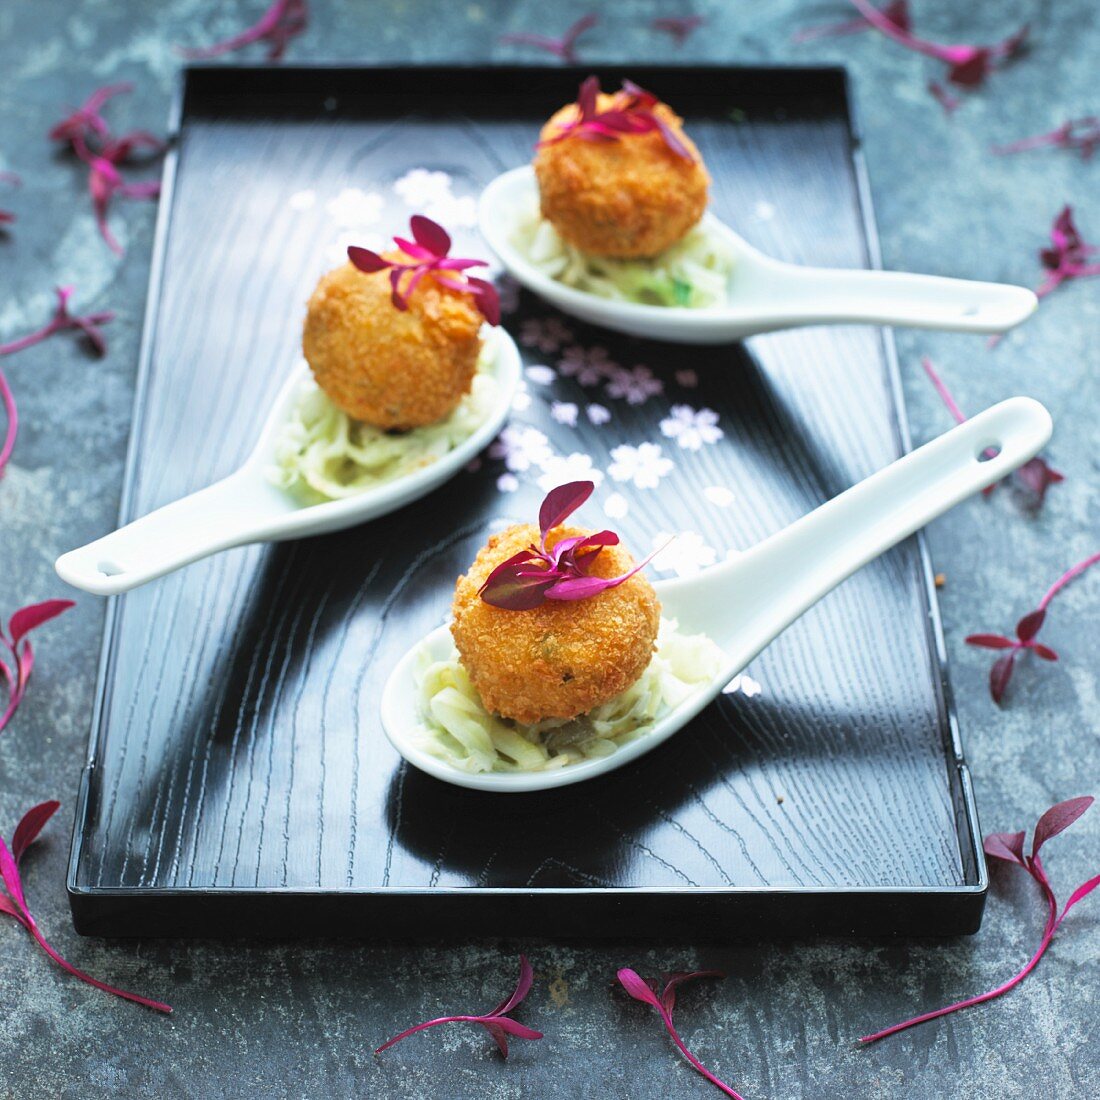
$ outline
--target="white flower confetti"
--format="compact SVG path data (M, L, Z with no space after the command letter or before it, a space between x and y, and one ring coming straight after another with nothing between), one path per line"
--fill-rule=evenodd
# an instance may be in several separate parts
M522 427L510 425L505 427L490 447L489 453L492 458L503 459L508 470L514 473L528 471L532 466L542 468L553 455L548 438L540 430L528 426Z
M611 413L605 406L598 404L589 404L586 409L586 415L591 423L596 426L600 426L608 423L611 419Z
M674 465L671 460L663 456L661 445L648 442L644 442L636 446L625 444L617 446L611 450L612 463L607 471L614 480L621 482L630 482L638 489L652 489L657 487L660 479L670 473Z
M592 457L586 453L574 452L566 456L554 455L542 463L543 474L538 478L538 486L546 492L560 485L575 481L585 480L591 481L598 487L602 482L604 475L602 471L594 467Z
M776 208L772 203L765 201L758 201L754 206L754 213L757 219L763 221L771 220L775 216Z
M701 570L714 564L717 559L717 553L714 548L707 545L699 533L692 531L684 531L674 535L666 531L661 531L653 536L652 549L663 547L652 560L652 564L655 569L662 572L673 572L679 577L687 577L697 575Z
M697 372L693 369L683 369L676 371L674 376L678 384L684 388L696 388L698 385L698 377Z
M629 510L629 504L626 498L621 494L616 492L609 495L605 501L603 507L604 513L611 519L620 519L626 516Z
M578 407L575 403L569 402L554 401L551 405L550 413L552 418L557 422L570 427L575 427L578 419Z
M703 494L706 500L717 507L725 508L731 505L735 499L734 494L728 489L722 486L711 486L704 488Z
M654 376L647 366L639 365L629 368L619 368L614 371L606 387L607 394L614 398L625 399L629 405L642 405L651 397L663 392L663 382Z
M393 189L408 205L419 207L451 197L451 178L448 173L441 171L433 171L422 168L416 168L407 172L393 184Z
M526 368L524 373L527 379L536 384L544 386L553 382L555 378L555 373L552 368L544 365L533 365Z
M326 204L326 210L331 218L341 227L350 228L370 225L378 221L384 207L384 198L379 194L355 188L349 188L343 190Z
M423 211L427 217L448 227L474 228L478 223L477 202L475 198L468 196L456 196L450 195L427 203Z
M519 483L518 479L513 473L504 473L499 476L496 482L496 486L499 491L503 493L509 493L514 492L518 489Z
M670 416L660 422L660 430L665 436L676 440L680 447L689 450L698 450L705 444L713 444L723 437L724 431L717 426L719 417L716 411L706 408L696 410L684 403L671 406Z

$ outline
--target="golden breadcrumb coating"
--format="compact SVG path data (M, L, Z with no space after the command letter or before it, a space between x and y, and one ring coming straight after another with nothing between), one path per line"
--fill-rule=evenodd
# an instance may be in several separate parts
M591 598L577 601L548 601L534 609L513 612L484 602L477 593L490 573L500 563L540 539L539 529L531 525L516 525L492 536L455 588L451 631L463 664L488 711L527 725L549 718L573 718L617 696L638 680L652 659L659 625L660 605L652 585L641 573ZM636 563L622 545L603 548L590 571L596 577L622 576ZM546 542L551 548L562 538L593 533L584 528L560 527L551 532Z
M480 349L479 332L483 319L471 296L439 285L430 275L425 275L409 299L407 311L393 306L388 271L366 274L349 263L324 275L309 300L303 334L303 351L318 384L335 405L354 418L387 430L408 429L433 423L448 416L471 387Z
M591 255L625 259L655 256L681 240L701 218L707 205L709 178L694 143L683 133L682 121L667 105L657 104L653 111L666 120L695 158L691 162L671 151L659 131L622 136L612 141L589 141L573 135L539 148L533 163L540 188L541 212L566 242ZM577 104L570 104L556 112L542 129L541 139L546 142L577 116ZM600 94L597 109L603 111L614 105L617 96Z

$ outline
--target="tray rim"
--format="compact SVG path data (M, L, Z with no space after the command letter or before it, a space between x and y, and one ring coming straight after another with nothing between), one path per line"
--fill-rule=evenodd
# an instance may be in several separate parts
M316 898L458 896L463 898L608 896L735 897L861 895L869 897L943 896L969 900L974 905L972 934L979 930L989 883L973 782L963 748L959 721L947 665L948 659L931 558L923 529L914 535L920 563L926 609L925 629L934 684L946 729L941 729L947 781L957 807L955 832L964 876L974 873L975 881L957 884L864 886L447 887L208 887L84 886L77 881L91 794L92 773L97 763L105 710L112 688L113 641L118 625L119 596L107 597L87 750L77 792L65 886L76 929L83 935L78 912L89 899L140 898L153 903L173 898L201 901L237 897ZM851 141L849 156L869 268L882 270L881 249L868 170L863 150L861 122L848 67L844 64L602 63L562 66L551 63L529 65L483 62L353 64L323 61L305 64L255 63L247 64L187 63L177 73L168 113L167 141L154 236L118 518L120 525L128 520L137 481L138 452L152 367L179 158L179 141L186 102L193 81L209 74L279 73L289 78L323 74L437 74L444 77L486 72L522 74L536 68L570 78L592 71L617 77L641 70L654 74L730 72L763 77L767 74L833 76L839 81ZM877 332L896 415L893 427L903 454L912 449L910 424L892 327L880 327Z

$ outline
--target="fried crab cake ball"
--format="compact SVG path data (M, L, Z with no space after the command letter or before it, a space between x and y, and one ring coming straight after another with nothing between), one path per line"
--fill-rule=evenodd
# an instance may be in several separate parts
M541 143L533 163L540 191L541 212L567 243L590 255L623 259L654 257L679 241L699 222L707 206L709 178L695 144L683 133L682 120L662 102L653 108L692 154L692 161L674 153L659 131L624 135L614 140L590 141L574 133L558 141L551 141L580 112L576 103L560 108L542 128ZM602 112L615 106L621 94L599 94L596 109Z
M317 383L335 405L350 416L385 430L403 430L434 423L448 416L471 387L480 351L479 332L483 318L471 296L440 285L426 274L408 300L408 308L402 312L392 302L388 273L363 273L349 262L323 276L309 300L303 335L303 351ZM401 253L386 257L406 259Z
M487 710L526 725L550 718L571 719L619 695L640 678L653 657L661 607L651 583L641 573L590 598L574 601L548 601L531 610L515 611L493 606L481 599L478 592L495 566L539 540L541 532L533 525L516 525L492 536L455 588L451 631L462 661ZM620 577L635 565L633 558L621 545L605 547L591 566L591 576ZM578 527L558 527L548 534L547 544L551 549L562 538L593 533Z

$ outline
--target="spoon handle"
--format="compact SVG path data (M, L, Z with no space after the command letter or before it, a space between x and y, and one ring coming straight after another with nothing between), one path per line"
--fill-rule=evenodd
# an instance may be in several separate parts
M800 304L793 307L804 314L803 324L832 323L872 324L991 334L1006 332L1028 318L1037 307L1037 297L1031 290L1019 286L890 271L802 268L783 264L786 293L795 293Z
M719 603L736 608L737 631L729 646L738 672L778 634L846 578L961 501L991 485L1036 455L1050 437L1052 425L1048 410L1031 398L1015 397L994 406L898 460L727 563L707 571L703 578L684 580L676 598L690 600L692 613L703 617Z
M269 517L269 510L258 511L253 475L240 471L215 484L165 506L97 540L61 556L54 565L59 576L69 584L99 596L120 594L215 552L254 540L257 522Z

